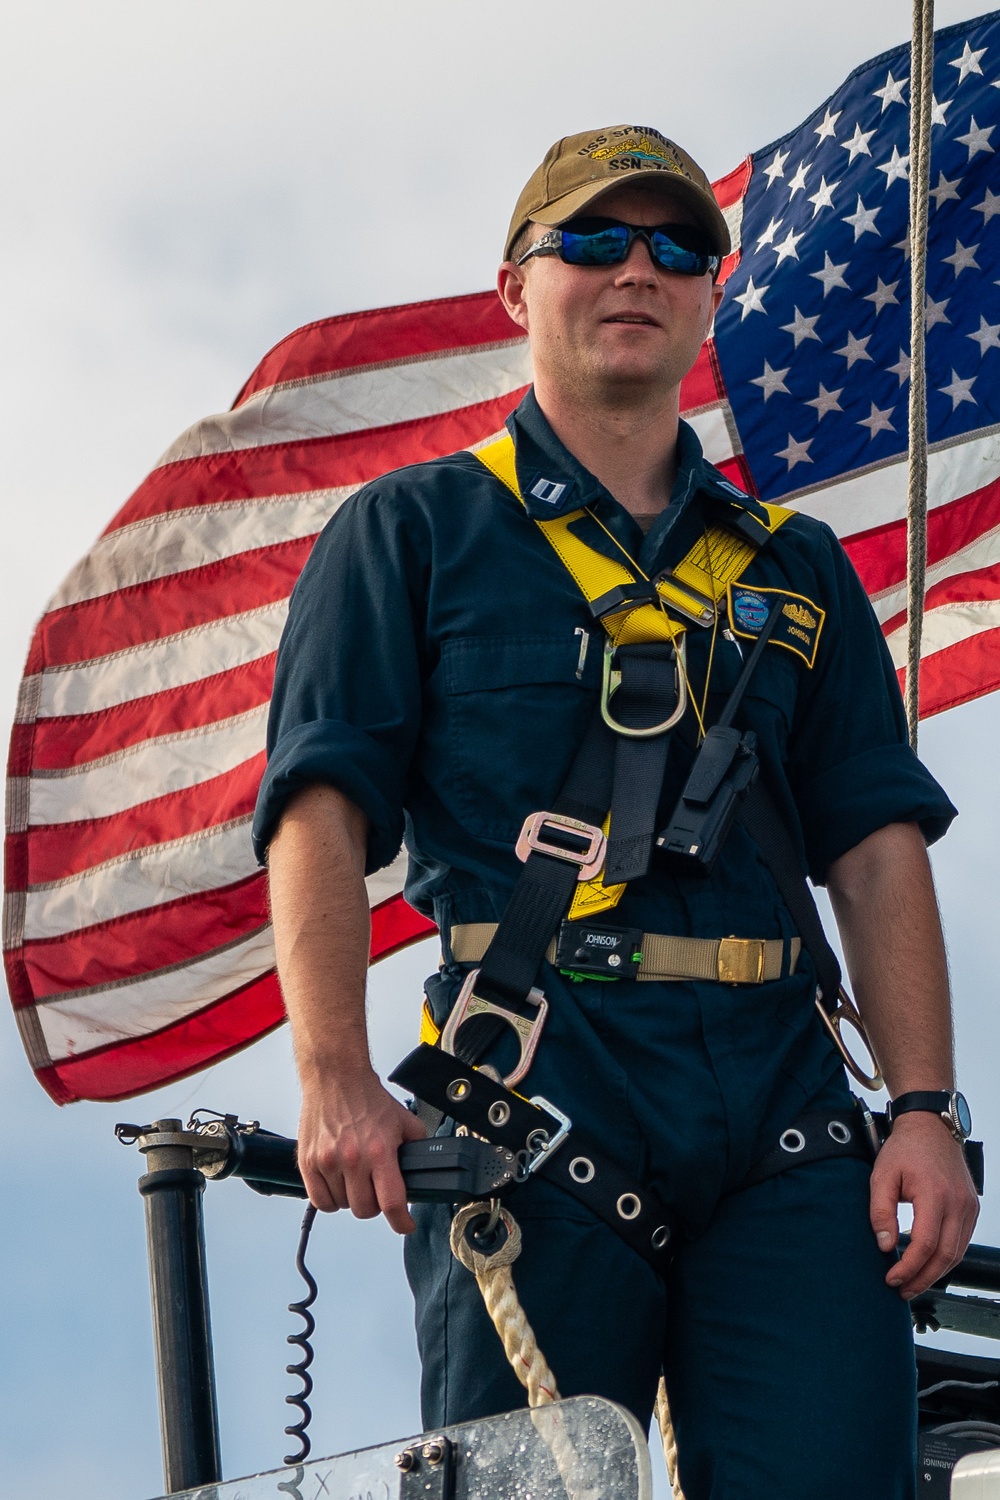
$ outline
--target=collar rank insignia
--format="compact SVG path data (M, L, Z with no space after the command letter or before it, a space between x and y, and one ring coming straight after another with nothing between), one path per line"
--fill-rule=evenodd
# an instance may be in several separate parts
M809 668L813 667L826 612L804 596L777 589L751 588L737 584L730 584L728 590L728 611L731 628L736 635L745 638L755 638L760 634L777 600L783 600L780 617L770 637L769 643L781 646L799 656Z

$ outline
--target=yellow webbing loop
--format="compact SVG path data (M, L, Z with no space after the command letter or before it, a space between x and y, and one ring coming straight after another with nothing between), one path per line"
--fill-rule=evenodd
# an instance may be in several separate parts
M722 527L709 526L668 578L657 580L655 587L664 604L642 603L600 620L614 646L665 640L679 646L688 625L669 616L663 606L672 605L684 614L710 618L730 585L737 580L755 556L758 548ZM594 549L571 530L572 525L591 512L581 508L550 520L535 521L590 604L615 588L648 579L622 548L628 566ZM475 457L524 505L516 471L515 444L507 432L475 453ZM605 886L600 873L593 880L578 883L568 915L569 920L593 916L618 904L626 885ZM771 533L795 513L775 505L765 505ZM610 820L606 818L603 831L608 832Z

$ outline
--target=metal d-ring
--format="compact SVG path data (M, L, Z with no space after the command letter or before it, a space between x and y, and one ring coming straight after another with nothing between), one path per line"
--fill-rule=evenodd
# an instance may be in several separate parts
M861 1016L854 1002L841 985L836 1005L832 1012L827 1011L820 998L816 998L816 1008L846 1067L853 1077L865 1088L875 1091L884 1088L884 1081L871 1043ZM871 1072L866 1073L852 1056L841 1035L841 1028L845 1023L852 1028L865 1048L871 1061Z
M613 661L616 648L609 637L605 638L600 703L601 716L606 725L615 733L630 738L650 738L660 735L675 726L682 718L687 708L686 641L682 634L674 645L675 677L677 700L676 708L662 723L645 728L633 728L622 724L613 717L610 710L610 700L621 685L621 673L613 667Z

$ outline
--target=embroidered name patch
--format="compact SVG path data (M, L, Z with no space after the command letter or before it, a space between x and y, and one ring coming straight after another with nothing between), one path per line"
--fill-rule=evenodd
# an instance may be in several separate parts
M781 614L770 636L769 644L777 644L797 654L811 669L814 664L819 639L826 612L804 596L777 589L751 588L737 584L730 584L728 590L728 609L730 624L735 635L752 639L759 635L777 602L781 601Z

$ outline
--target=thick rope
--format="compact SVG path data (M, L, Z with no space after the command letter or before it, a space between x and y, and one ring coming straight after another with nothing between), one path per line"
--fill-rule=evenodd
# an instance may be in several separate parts
M913 0L910 106L910 206L909 235L911 251L911 361L909 403L909 461L907 515L907 657L905 696L910 745L916 751L919 720L919 680L925 588L927 545L927 419L925 336L926 270L933 83L933 0Z
M533 1331L518 1297L510 1267L520 1253L521 1239L519 1226L506 1209L500 1209L500 1217L508 1234L503 1245L492 1254L483 1254L468 1243L465 1232L471 1221L490 1215L490 1203L479 1202L465 1205L453 1218L450 1241L453 1254L475 1276L487 1310L501 1340L508 1359L519 1380L527 1389L529 1407L535 1407L549 1404L560 1399L556 1380L539 1348Z
M661 1437L668 1480L671 1486L673 1500L685 1500L678 1476L677 1442L670 1412L668 1396L665 1381L661 1375L654 1410Z

